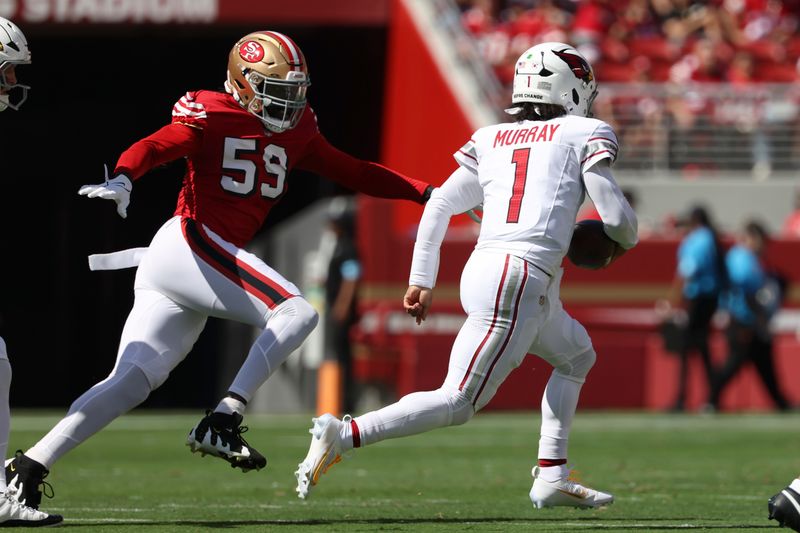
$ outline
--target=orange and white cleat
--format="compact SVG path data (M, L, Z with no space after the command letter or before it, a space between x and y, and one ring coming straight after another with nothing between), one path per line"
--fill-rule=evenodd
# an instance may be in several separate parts
M611 504L614 500L613 495L589 488L571 479L564 479L554 482L543 480L539 475L541 470L537 465L532 471L534 481L530 493L530 498L535 508L540 508L564 506L582 508L596 508Z
M295 475L297 479L297 485L296 490L300 499L308 499L311 488L317 484L320 478L332 466L342 460L342 444L340 434L340 429L344 423L349 423L350 415L345 416L343 421L330 414L324 414L319 417L312 419L313 427L308 431L313 435L307 456L299 465Z

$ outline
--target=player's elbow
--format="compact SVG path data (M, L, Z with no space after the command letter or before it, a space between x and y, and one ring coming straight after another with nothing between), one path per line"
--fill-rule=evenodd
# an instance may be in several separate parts
M638 225L636 217L627 217L621 214L620 216L610 216L603 219L604 227L606 234L623 248L627 250L633 248L638 242Z

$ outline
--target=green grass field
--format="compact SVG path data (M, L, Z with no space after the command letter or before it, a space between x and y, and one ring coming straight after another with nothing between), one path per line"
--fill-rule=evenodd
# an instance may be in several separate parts
M533 509L527 496L538 437L538 415L481 413L466 425L363 448L329 471L306 502L295 497L293 471L307 451L309 416L248 416L248 440L270 459L266 470L242 474L219 459L190 454L182 440L199 415L145 413L123 417L55 464L48 479L55 489L55 499L43 501L42 509L66 515L65 528L90 531L196 531L220 529L243 531L592 531L661 531L679 529L749 530L776 528L775 522L766 519L766 499L800 473L800 415L715 415L711 416L607 413L578 413L574 426L569 459L585 483L614 493L618 501L603 510ZM27 447L54 424L56 416L15 411L9 450Z

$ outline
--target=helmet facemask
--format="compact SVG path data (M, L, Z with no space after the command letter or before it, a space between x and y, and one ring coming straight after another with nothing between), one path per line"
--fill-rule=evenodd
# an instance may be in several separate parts
M16 66L16 64L7 62L0 65L0 111L10 108L17 111L27 99L27 94L30 86L18 83L15 75L13 83L9 78L8 74L11 68Z
M267 77L256 71L251 71L246 74L245 78L252 88L254 97L247 107L248 111L259 117L268 129L275 132L281 132L295 127L299 121L306 106L306 92L309 85L305 73L292 71L287 74L287 80Z
M234 46L229 56L226 89L245 110L259 118L269 131L279 133L295 127L299 123L306 105L306 92L310 83L304 56L295 43L288 37L277 32L263 31L247 35Z
M0 17L0 111L10 108L17 111L27 98L27 93L30 87L17 81L16 68L20 65L31 63L31 54L24 36L19 28L9 20Z

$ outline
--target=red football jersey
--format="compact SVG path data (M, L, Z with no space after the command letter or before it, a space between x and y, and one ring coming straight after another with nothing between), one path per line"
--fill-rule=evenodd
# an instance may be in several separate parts
M248 242L260 227L272 207L287 189L287 175L296 163L303 158L311 140L319 134L315 114L308 106L296 128L280 133L267 132L258 118L246 111L227 93L201 90L187 93L173 107L172 122L203 130L200 143L187 158L187 171L179 197L175 214L191 218L206 225L225 239L240 246Z
M272 207L286 191L288 174L295 166L326 177L355 191L382 198L404 199L423 203L432 188L429 184L408 177L375 163L358 159L333 147L318 130L314 111L307 107L298 125L293 129L280 133L267 132L258 118L244 110L229 94L211 91L188 92L175 104L172 114L172 123L134 144L120 156L114 172L136 180L153 167L183 157L187 158L188 166L175 214L204 223L225 239L241 247L247 244L258 230Z

